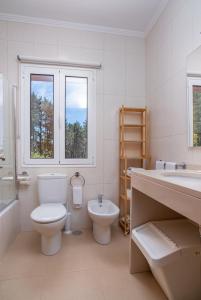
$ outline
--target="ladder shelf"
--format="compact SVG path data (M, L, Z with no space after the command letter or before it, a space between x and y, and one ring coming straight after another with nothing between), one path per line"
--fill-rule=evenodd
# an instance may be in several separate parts
M119 176L119 194L120 214L119 223L122 228L125 235L129 234L130 230L130 212L131 186L131 177L127 173L128 167L147 168L149 167L150 160L148 154L148 135L147 112L147 108L134 108L121 106L119 113Z

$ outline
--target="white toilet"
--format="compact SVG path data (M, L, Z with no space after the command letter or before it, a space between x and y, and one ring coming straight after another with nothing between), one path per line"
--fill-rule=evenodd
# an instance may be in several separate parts
M99 243L104 245L108 244L111 240L111 226L112 224L118 216L119 214L119 209L112 201L108 200L102 200L101 198L98 200L92 200L88 201L88 212L93 222L93 231L94 239Z
M60 250L61 246L62 236L61 231L65 224L67 213L65 206L67 199L67 177L65 174L50 173L46 174L40 175L37 176L38 182L38 192L40 205L31 212L31 217L35 230L41 233L41 250L43 254L48 255L54 255Z

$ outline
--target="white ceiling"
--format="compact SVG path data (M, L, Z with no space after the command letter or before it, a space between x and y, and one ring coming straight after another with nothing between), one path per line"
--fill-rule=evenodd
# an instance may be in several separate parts
M141 33L145 33L156 21L167 2L167 0L13 0L0 0L0 16L7 14L18 15L35 18L52 19L57 21L86 24L93 26L107 27L113 29L121 29Z

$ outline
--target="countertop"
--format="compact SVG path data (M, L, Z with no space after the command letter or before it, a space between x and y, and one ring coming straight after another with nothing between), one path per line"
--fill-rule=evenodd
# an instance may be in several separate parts
M132 177L134 181L136 176L137 177L146 180L152 181L176 190L183 193L196 197L201 199L201 169L200 171L196 170L197 171L187 170L133 170L135 171L131 171L131 177Z

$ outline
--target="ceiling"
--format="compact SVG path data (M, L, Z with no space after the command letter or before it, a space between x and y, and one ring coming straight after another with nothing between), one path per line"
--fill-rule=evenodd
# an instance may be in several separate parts
M51 19L57 21L85 24L91 26L125 30L133 32L144 33L149 30L156 21L162 11L167 3L167 0L14 0L0 0L0 17L4 15L17 15L35 18Z

